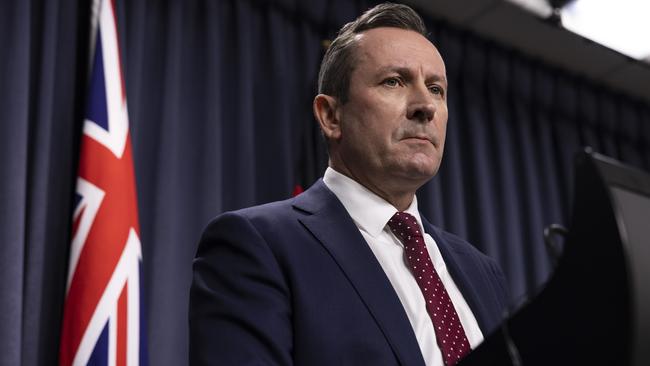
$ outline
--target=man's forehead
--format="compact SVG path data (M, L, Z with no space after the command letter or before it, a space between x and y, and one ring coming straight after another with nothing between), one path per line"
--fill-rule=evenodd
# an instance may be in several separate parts
M373 63L377 69L398 69L423 68L426 73L438 74L440 78L445 78L445 67L443 59L435 46L426 38L417 32L396 28L376 28L357 35L355 39L358 43L357 54L358 60Z

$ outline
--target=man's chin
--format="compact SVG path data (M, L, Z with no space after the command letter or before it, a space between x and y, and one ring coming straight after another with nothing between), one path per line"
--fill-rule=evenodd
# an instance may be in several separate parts
M427 165L419 164L410 164L404 167L403 171L403 175L406 179L423 184L434 177L438 170L438 164L425 164Z
M419 177L423 179L431 179L437 172L440 165L440 160L427 154L417 154L412 156L409 160L405 162L405 171L407 172L415 178Z

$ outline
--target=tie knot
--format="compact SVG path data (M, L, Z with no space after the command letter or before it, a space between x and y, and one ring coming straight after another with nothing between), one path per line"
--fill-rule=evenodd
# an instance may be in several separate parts
M410 237L422 237L419 225L415 217L409 213L403 212L396 212L387 223L393 233L402 240L410 240Z

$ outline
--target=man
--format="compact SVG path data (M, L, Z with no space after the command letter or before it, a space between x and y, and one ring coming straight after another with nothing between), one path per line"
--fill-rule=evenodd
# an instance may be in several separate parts
M223 214L209 224L202 237L195 261L190 308L190 349L192 365L452 365L480 343L485 335L497 326L506 303L503 277L496 264L464 241L429 224L418 212L415 191L437 173L443 153L447 118L445 65L436 48L428 41L422 20L413 10L403 5L381 4L344 26L324 56L319 77L319 93L313 103L314 113L327 140L330 158L324 178L293 199Z

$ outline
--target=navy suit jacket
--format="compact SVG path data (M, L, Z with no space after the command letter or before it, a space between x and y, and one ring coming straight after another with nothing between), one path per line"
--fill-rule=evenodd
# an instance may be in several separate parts
M320 179L308 190L292 199L222 214L209 224L202 236L194 263L194 274L190 297L190 359L192 365L393 365L424 366L424 361L410 323L398 297L376 258L344 207ZM424 229L436 242L451 274L473 312L485 336L499 325L506 304L506 294L503 275L494 262L464 241L431 225L423 218Z

